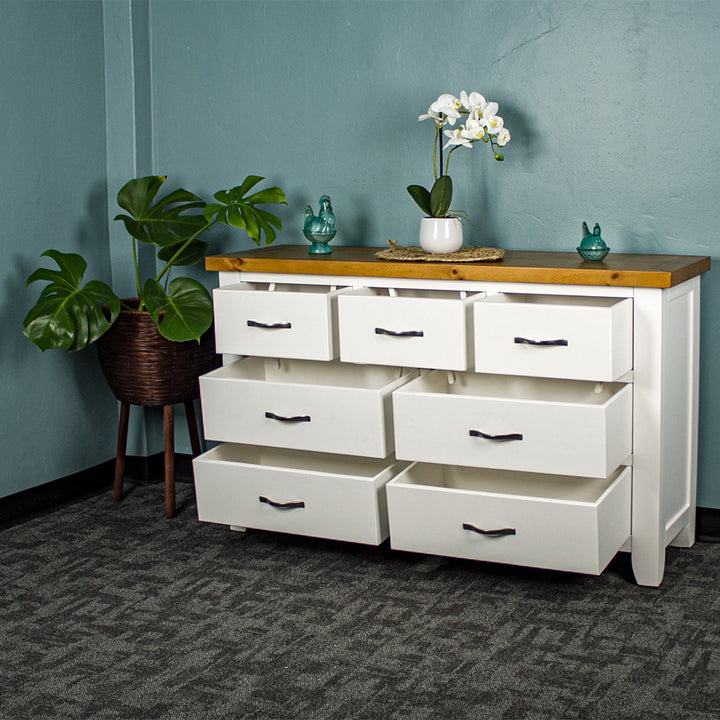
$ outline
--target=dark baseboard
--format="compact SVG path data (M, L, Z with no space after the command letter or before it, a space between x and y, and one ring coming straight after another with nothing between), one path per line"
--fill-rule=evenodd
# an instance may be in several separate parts
M29 519L51 511L63 505L110 489L113 484L115 459L113 459L71 475L10 495L0 499L0 531ZM127 481L145 484L164 481L164 456L162 452L148 457L127 456L124 476ZM175 454L175 477L177 482L192 482L192 456L185 454Z
M109 489L113 485L114 460L109 460L101 464L68 476L0 499L0 531L31 518L53 510L62 505ZM126 457L125 479L129 481L147 484L164 481L164 453L157 453L149 457L131 456ZM696 538L702 542L720 542L720 509L698 507L696 518ZM192 456L187 454L175 454L175 474L177 482L193 482Z
M696 516L696 534L697 540L705 542L720 542L720 509L714 508L698 508Z

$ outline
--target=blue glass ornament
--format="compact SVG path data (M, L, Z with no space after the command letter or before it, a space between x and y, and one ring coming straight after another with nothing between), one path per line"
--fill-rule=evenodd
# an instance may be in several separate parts
M328 244L334 237L336 233L335 224L335 217L332 208L330 197L327 195L322 195L319 202L320 209L318 216L314 216L311 206L306 206L303 212L304 220L303 233L312 246L309 249L309 254L325 254L333 252Z
M604 259L610 251L610 249L600 235L601 229L598 223L595 224L592 234L589 231L587 223L583 221L583 237L580 244L577 248L578 252L584 260L596 262Z

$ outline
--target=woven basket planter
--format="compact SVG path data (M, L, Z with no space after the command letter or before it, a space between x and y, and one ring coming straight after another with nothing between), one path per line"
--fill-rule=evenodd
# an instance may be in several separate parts
M215 368L218 364L212 327L203 335L199 344L195 341L179 342L169 341L160 334L148 312L122 310L112 327L97 342L100 363L103 374L114 395L122 402L144 406L172 405L199 398L198 376ZM125 299L124 304L133 303Z

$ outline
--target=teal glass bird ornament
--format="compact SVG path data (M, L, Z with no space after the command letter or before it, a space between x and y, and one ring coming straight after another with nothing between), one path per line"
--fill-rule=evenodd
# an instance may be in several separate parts
M303 212L304 220L303 233L312 246L309 249L309 254L325 254L333 252L328 244L334 237L336 233L335 224L335 219L329 195L321 195L319 202L320 209L317 216L314 215L311 206L306 206Z
M606 257L610 250L601 236L601 227L596 223L592 233L590 233L587 223L583 221L582 227L583 231L583 237L580 244L577 248L578 252L584 260L596 262L601 261Z

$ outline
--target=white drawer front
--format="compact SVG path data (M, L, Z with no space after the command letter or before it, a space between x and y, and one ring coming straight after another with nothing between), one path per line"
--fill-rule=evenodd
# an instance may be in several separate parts
M218 441L244 443L383 458L393 452L391 392L417 375L417 371L401 371L396 368L346 365L334 361L325 363L297 360L276 361L264 358L247 357L200 377L203 422L206 438Z
M605 478L629 457L632 450L632 386L618 383L599 385L595 383L466 373L453 374L432 371L394 393L394 413L396 456L402 459L480 467Z
M337 295L343 290L334 290L327 286L277 285L271 292L267 283L238 283L213 290L216 343L218 353L318 360L330 360L337 356L337 332L336 305Z
M474 306L475 369L479 372L544 377L607 381L614 381L632 369L632 298L574 297L512 294L500 293L477 301Z
M459 292L362 288L342 295L338 300L340 351L340 360L356 363L384 364L408 367L465 370L472 366L471 348L472 301L477 295L466 297Z
M392 461L363 459L354 457L239 445L220 445L193 460L199 521L203 521L369 544L379 544L388 537L388 528L385 486L390 479L406 466Z
M608 479L595 479L527 474L432 465L415 464L387 485L391 545L394 549L593 574L599 574L630 536L631 522L631 468L621 468Z

